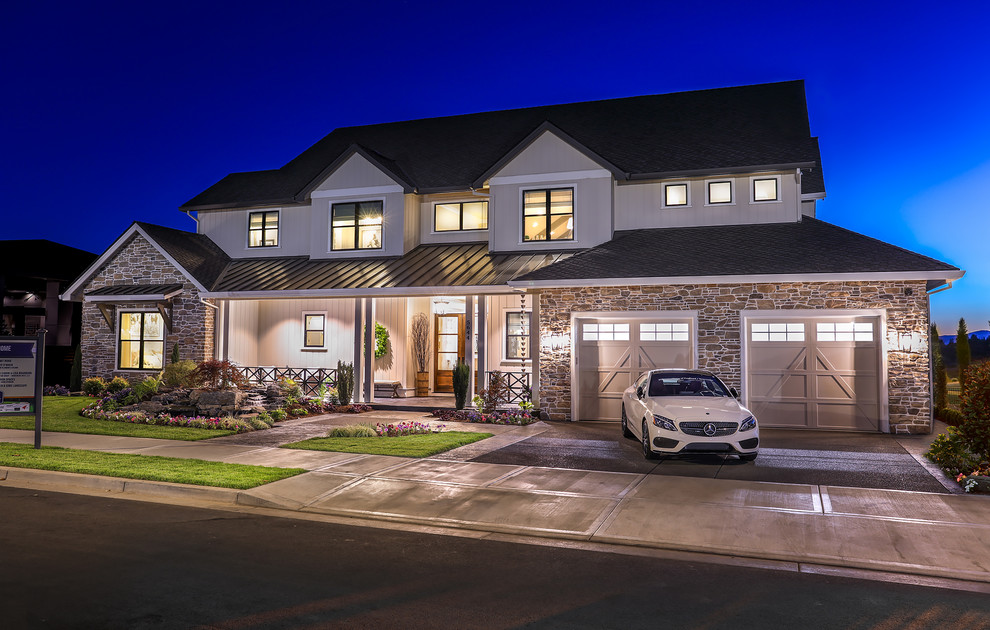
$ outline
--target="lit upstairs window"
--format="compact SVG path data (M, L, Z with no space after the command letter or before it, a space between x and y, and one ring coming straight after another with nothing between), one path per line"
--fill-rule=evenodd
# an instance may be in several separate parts
M573 189L569 188L556 189L531 190L523 192L523 241L573 240Z
M253 212L249 213L248 248L277 247L279 243L279 211L265 211L263 212Z

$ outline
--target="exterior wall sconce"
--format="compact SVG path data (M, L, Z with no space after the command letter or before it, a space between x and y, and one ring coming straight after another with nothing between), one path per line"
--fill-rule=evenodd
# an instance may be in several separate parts
M904 333L900 333L896 331L889 331L887 337L888 350L909 353L921 353L927 351L928 347L927 337L917 332Z
M563 333L549 333L541 336L541 346L544 347L549 348L554 351L559 351L570 346L570 335Z

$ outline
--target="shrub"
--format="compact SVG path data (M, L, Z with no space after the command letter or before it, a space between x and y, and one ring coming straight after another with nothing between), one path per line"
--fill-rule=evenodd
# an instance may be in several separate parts
M936 409L943 409L947 407L947 375L942 353L942 344L939 338L937 326L933 323L931 326L930 344L932 355L934 380L933 378L934 400Z
M973 470L979 462L966 447L964 440L955 427L949 427L946 432L938 435L924 456L937 465L948 474L953 476Z
M43 387L43 396L67 396L71 393L69 389L61 385L51 385Z
M170 360L170 364L175 364L180 362L180 345L177 341L172 348Z
M981 459L990 460L990 361L975 365L971 365L967 371L966 380L961 394L959 407L964 419L958 428L967 448Z
M300 385L291 379L281 379L278 384L282 394L286 399L286 404L290 405L298 403L303 398L303 393Z
M255 430L264 430L270 428L270 425L262 420L256 417L247 417L242 420L247 423Z
M215 391L233 389L244 387L248 384L246 379L238 368L228 360L208 360L199 363L191 378L205 389Z
M375 437L378 435L372 426L365 424L360 424L356 425L351 425L335 427L327 433L327 437L343 437L347 438L356 437Z
M285 409L278 408L280 409L275 409L270 412L271 416L275 422L280 422L286 419L288 414Z
M499 370L491 372L489 379L488 387L480 392L481 403L481 410L486 413L492 413L509 401L510 393L504 376Z
M119 376L115 376L106 386L106 391L113 394L117 393L131 386L128 380Z
M82 390L86 395L99 398L103 396L107 389L107 383L102 377L92 377L85 379L82 384Z
M184 361L173 362L165 366L162 375L162 381L164 385L171 388L190 387L194 385L192 376L197 368L197 364L193 361L189 360L182 360Z
M964 418L961 412L955 409L948 407L943 408L937 408L934 415L940 420L951 426L959 426L962 422Z
M345 363L338 360L337 369L337 383L338 397L341 405L348 405L351 401L354 385L354 371L352 363Z
M264 410L257 415L257 419L265 423L269 428L275 423L274 419L268 411Z
M301 407L297 407L290 410L291 414L298 417L305 416L309 413L305 408Z
M465 405L470 375L469 367L463 362L459 360L454 369L452 378L455 397L455 407L459 410L463 409Z
M132 394L135 400L134 402L139 402L147 399L156 393L157 393L162 381L156 377L148 377L134 386Z

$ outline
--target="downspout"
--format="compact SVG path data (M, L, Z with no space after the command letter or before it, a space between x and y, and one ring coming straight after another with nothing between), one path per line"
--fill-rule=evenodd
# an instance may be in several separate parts
M186 216L193 220L196 225L196 232L198 235L199 231L199 223L198 218L194 216L191 214L192 210L187 210L183 212L187 215Z
M214 325L214 345L213 358L216 359L219 357L219 344L220 328L219 324L220 314L220 306L207 302L201 296L198 299L200 303L212 308L216 311Z

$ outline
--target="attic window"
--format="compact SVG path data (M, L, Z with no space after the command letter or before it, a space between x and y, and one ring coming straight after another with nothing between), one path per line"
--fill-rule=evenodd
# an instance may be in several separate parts
M753 180L753 201L757 202L778 201L778 179L774 177L772 178L762 178Z
M721 204L730 204L733 202L732 187L732 183L730 179L729 181L711 181L707 182L708 196L708 203L712 205Z
M279 211L265 211L263 212L249 212L248 241L248 248L278 247L279 229Z
M664 207L688 206L688 187L686 183L679 183L677 184L665 184L664 189Z

